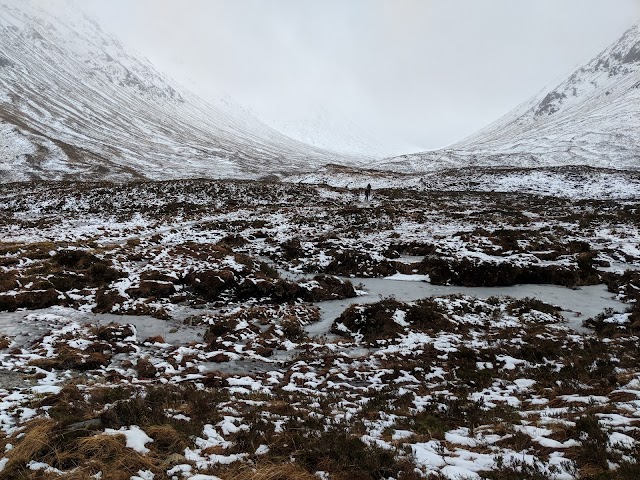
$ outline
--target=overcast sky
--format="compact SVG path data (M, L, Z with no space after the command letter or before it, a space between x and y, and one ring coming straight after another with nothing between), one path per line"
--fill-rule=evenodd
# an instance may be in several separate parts
M640 0L125 0L81 0L86 9L125 42L152 60L162 70L210 97L226 92L261 117L296 121L304 118L320 105L379 133L391 144L405 143L426 149L444 146L471 134L588 61L640 19Z

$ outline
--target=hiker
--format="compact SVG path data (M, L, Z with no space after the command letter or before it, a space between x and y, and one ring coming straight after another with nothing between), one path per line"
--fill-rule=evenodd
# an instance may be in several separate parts
M371 188L372 188L370 184L368 184L365 190L365 201L369 201L370 199L371 192Z

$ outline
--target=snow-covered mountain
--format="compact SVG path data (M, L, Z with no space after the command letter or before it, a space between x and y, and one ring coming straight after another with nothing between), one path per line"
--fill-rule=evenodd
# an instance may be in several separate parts
M82 14L76 5L64 1L46 2L35 0L0 0L0 178L0 182L34 179L111 179L196 177L255 176L273 172L312 168L325 163L346 160L342 156L286 137L229 102L208 103L158 72L148 61L127 51L119 42Z
M476 134L446 149L403 156L380 162L381 167L405 171L419 171L466 166L515 166L534 167L539 166L580 165L614 168L640 168L640 23L627 31L622 38L560 84L542 93Z

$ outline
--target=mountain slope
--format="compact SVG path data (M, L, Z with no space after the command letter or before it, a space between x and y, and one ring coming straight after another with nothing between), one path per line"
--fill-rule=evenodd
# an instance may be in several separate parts
M517 166L530 167L574 164L613 168L640 168L640 60L640 23L627 31L623 37L556 87L542 93L476 134L446 149L403 156L385 161L381 164L387 168L415 171L464 166Z
M2 0L0 8L0 181L17 181L37 178L54 179L111 179L248 176L314 166L343 159L340 155L307 145L280 134L245 112L230 105L211 105L161 75L146 61L127 52L121 44L85 17L71 3L55 2L44 10L44 3L33 0Z

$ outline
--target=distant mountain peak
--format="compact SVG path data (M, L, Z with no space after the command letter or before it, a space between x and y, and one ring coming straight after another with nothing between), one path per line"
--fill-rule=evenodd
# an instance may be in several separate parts
M640 36L640 24L636 24L624 33L622 37L558 85L548 89L477 133L445 149L402 156L380 162L379 167L405 171L419 171L470 166L522 166L526 167L580 165L614 168L640 168Z
M640 64L640 22L629 29L618 43L612 48L611 57L624 65L629 64Z
M348 159L333 152L310 146L281 134L230 102L207 102L156 70L150 62L125 48L117 39L105 32L71 1L50 3L28 0L0 0L0 146L0 182L35 179L109 179L254 176L275 172L296 170Z
M586 65L575 72L562 84L546 95L535 109L535 116L552 115L561 110L562 106L568 99L579 97L582 90L580 87L586 84L591 84L594 88L614 78L629 75L640 71L640 24L636 24L625 33L622 38L608 48Z

